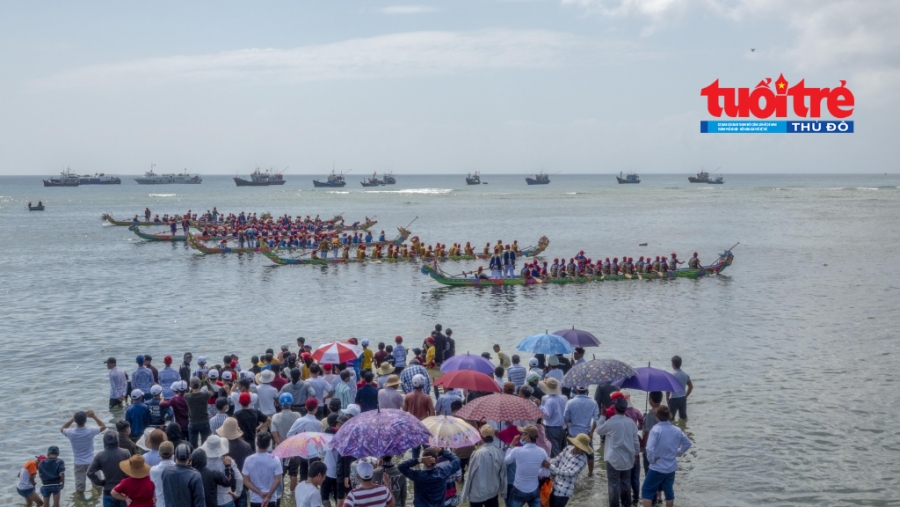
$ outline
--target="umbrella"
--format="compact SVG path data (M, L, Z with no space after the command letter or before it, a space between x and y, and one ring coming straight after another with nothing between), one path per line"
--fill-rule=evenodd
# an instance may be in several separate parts
M476 391L491 392L502 392L500 387L494 378L480 372L468 370L457 370L443 375L433 383L437 386L443 386L447 388L458 388Z
M547 354L568 354L574 352L574 346L564 338L557 335L545 333L530 336L521 341L517 346L518 350L525 352Z
M655 391L676 392L684 390L683 387L675 376L670 373L663 370L648 366L636 368L636 375L613 383L619 387L630 388L646 391Z
M572 329L559 330L552 333L555 335L561 336L576 347L584 347L599 346L600 342L594 335L586 331L575 329L573 325Z
M494 366L490 361L479 355L474 355L467 353L466 354L453 356L445 361L441 366L440 370L445 373L460 370L474 370L489 375L493 375L494 371Z
M543 413L533 402L516 396L505 394L492 394L480 397L468 403L456 413L456 417L477 421L484 420L502 421L535 420L545 417Z
M635 370L625 363L614 359L596 359L573 366L564 377L563 382L563 386L568 387L577 387L598 384L612 383L618 380L625 379L636 375Z
M426 444L433 435L416 417L404 411L393 409L381 409L368 411L352 418L340 427L332 441L332 448L343 456L352 456L358 458L370 456L403 455L407 450Z
M362 352L361 348L356 346L351 343L341 342L330 342L319 347L313 352L312 356L318 363L324 363L335 364L349 362L360 356Z
M473 446L477 444L482 440L480 433L465 420L451 416L432 416L422 420L422 424L431 432L432 436L429 440L429 445L438 447L455 449L460 447Z
M334 435L317 432L303 432L286 439L273 450L272 454L279 458L299 457L307 459L324 455L326 450L331 449L331 443Z
M400 376L401 384L405 393L411 393L414 389L412 379L416 374L420 374L424 376L426 381L422 392L429 393L431 389L431 380L427 371L422 365L411 365L406 367L405 367Z

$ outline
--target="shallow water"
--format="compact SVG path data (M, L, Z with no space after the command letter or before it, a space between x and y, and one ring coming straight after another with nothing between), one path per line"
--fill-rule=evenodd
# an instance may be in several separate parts
M93 408L108 420L105 357L115 355L129 371L135 354L180 356L186 349L216 359L233 350L245 358L303 335L315 343L354 336L385 342L399 333L416 346L437 321L453 329L458 352L483 352L496 342L509 352L523 336L573 325L596 333L603 345L589 353L642 365L666 366L671 355L680 354L695 384L685 428L695 445L682 461L675 487L679 505L896 505L900 473L900 438L890 425L900 414L896 369L900 243L900 176L726 176L726 185L690 185L684 176L644 175L641 185L617 185L613 176L551 176L551 185L526 187L521 176L483 176L488 185L467 187L462 176L398 176L398 186L364 190L351 178L343 189L312 189L311 176L288 175L284 187L236 188L229 177L204 176L203 185L138 186L129 178L114 187L42 188L38 177L0 177L0 304L4 318L0 342L6 390L1 398L0 467L5 473L0 500L20 504L12 480L22 462L56 443L70 461L72 451L57 429L75 410ZM699 280L652 281L477 289L445 287L420 274L417 265L276 266L260 255L200 256L183 244L146 243L122 227L104 226L99 216L106 211L123 220L149 206L154 213L203 211L215 205L219 210L331 215L342 212L350 222L374 215L388 234L418 217L410 229L428 243L517 241L527 247L546 234L552 242L545 255L570 257L582 249L592 258L699 252L704 262L738 241L734 265L718 277ZM572 506L607 505L603 472L593 478L581 477ZM451 274L487 263L446 263ZM24 204L42 199L48 210L29 213ZM70 480L63 497L70 504L74 489Z

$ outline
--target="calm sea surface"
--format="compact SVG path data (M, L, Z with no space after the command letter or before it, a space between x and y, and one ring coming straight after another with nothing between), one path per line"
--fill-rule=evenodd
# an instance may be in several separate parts
M112 355L130 372L137 353L151 353L160 367L165 354L178 357L187 350L217 359L234 350L243 358L304 336L316 343L355 336L385 342L399 333L417 345L438 322L453 329L458 352L481 353L497 341L508 353L525 335L572 326L594 332L603 343L588 354L663 367L678 353L695 385L685 429L695 445L682 461L675 487L679 505L900 505L900 384L897 380L900 309L900 176L727 176L725 186L689 184L685 176L644 175L641 185L617 185L612 175L580 176L554 175L550 185L526 187L523 176L484 176L489 185L467 187L462 176L397 176L398 185L363 190L352 176L344 189L312 189L311 176L288 175L284 187L236 188L228 176L205 176L202 185L139 186L128 176L119 187L42 188L39 177L0 177L0 353L4 383L0 397L1 503L19 504L14 478L23 461L56 443L71 467L71 449L57 429L77 410L93 408L108 421L105 358ZM103 212L125 219L148 207L158 214L212 209L331 216L342 211L350 222L374 215L388 235L418 217L410 229L428 243L519 241L524 248L545 234L552 241L545 255L570 257L582 249L591 257L679 254L684 260L696 250L705 263L738 241L734 265L718 277L696 280L626 282L477 289L444 287L419 273L418 265L276 266L261 255L202 256L182 244L145 243L123 227L107 226L99 218ZM571 506L607 505L604 473L581 478ZM445 270L454 273L485 263L446 263ZM41 198L48 210L29 213L24 205ZM75 504L72 477L64 491L65 504Z

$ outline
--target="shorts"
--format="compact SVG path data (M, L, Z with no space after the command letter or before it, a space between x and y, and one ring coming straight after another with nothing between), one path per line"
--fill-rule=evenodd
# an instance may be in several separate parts
M32 488L26 489L25 490L18 488L17 489L18 494L24 498L28 498L35 492L35 488L33 486Z
M342 480L337 480L337 498L342 499L346 498L347 494L353 489L352 482L349 488L345 487Z
M326 477L320 488L321 498L323 504L330 504L333 497L336 502L339 498L337 488L338 483L337 478Z
M316 457L316 458L307 459L301 458L296 458L299 463L299 475L300 481L306 481L308 478L309 469L311 464L317 461L320 461L320 458Z
M292 457L287 459L286 467L287 475L290 477L297 477L301 460L301 458L297 457Z
M667 473L662 473L651 469L647 473L641 489L641 495L642 499L651 500L655 499L658 491L662 489L666 501L674 501L675 496L673 487L675 478L675 472Z
M55 494L59 494L62 489L62 485L53 485L41 486L40 490L42 497L46 498L51 496Z

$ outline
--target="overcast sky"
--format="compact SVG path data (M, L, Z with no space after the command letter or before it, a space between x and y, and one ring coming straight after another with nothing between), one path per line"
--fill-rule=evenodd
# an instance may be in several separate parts
M460 1L411 4L373 1L304 2L274 0L263 2L5 2L0 13L0 174L56 174L67 166L80 173L138 174L155 162L158 172L182 170L206 174L249 173L255 165L291 168L290 173L323 174L333 166L358 173L391 168L397 173L525 173L540 170L568 173L691 173L703 166L727 173L827 172L852 173L897 172L900 91L900 2L889 0L606 0ZM699 90L718 78L724 86L750 87L782 72L791 85L805 77L807 86L836 87L843 78L856 97L856 133L849 135L700 135L699 120L710 119Z

